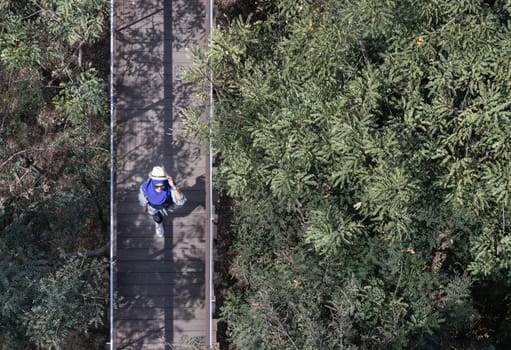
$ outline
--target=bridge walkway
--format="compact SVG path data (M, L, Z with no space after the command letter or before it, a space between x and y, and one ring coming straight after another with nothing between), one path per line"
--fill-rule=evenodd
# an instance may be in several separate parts
M113 281L116 304L112 316L112 349L142 349L149 350L183 348L184 344L208 343L211 311L207 301L211 296L208 291L209 247L209 196L208 149L191 138L177 142L174 131L183 126L177 110L191 102L192 87L179 78L179 73L191 64L185 53L186 48L197 46L206 47L209 35L209 0L113 0L113 70L112 77L114 96L113 110L115 169L115 179L113 187L113 237L112 241ZM150 216L142 212L137 202L137 193L140 186L154 165L163 165L188 198L186 205L164 220L165 236L161 238L156 237L154 224Z

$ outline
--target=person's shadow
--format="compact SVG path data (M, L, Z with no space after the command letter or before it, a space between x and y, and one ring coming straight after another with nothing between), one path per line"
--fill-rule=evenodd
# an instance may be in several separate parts
M205 210L206 206L206 188L205 175L201 175L197 177L194 185L180 188L181 190L186 197L187 201L182 207L178 207L173 214L175 216L186 216L191 214L197 210L197 208Z
M171 215L170 220L166 219L165 232L164 252L169 255L163 259L169 262L171 270L176 271L176 277L173 283L172 292L168 294L166 304L172 306L166 310L171 314L165 316L165 328L180 332L183 324L192 320L204 318L201 314L206 312L205 299L206 295L205 284L205 272L207 241L206 237L208 232L205 196L206 189L205 174L197 177L194 185L181 188L183 194L187 197L187 201L182 207L178 207ZM179 340L174 335L167 332L165 336L167 343L171 344Z

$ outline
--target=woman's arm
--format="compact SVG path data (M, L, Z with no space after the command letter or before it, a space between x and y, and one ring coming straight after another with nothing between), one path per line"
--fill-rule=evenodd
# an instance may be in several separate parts
M148 201L144 192L143 191L142 186L144 185L141 185L140 188L138 195L138 201L140 205L141 206L143 207L143 211L146 212L147 212L147 209Z
M174 192L175 196L175 198L178 202L183 200L184 195L183 194L177 187L172 177L171 176L167 176L167 179L170 186Z
M146 206L148 203L148 201L144 192L143 191L142 186L141 185L140 188L138 195L138 200L140 205L142 206Z

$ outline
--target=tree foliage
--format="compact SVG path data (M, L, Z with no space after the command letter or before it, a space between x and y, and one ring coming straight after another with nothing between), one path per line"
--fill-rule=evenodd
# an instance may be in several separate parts
M223 308L223 315L229 323L233 344L244 349L409 348L489 347L509 342L505 323L494 323L494 319L509 317L509 302L500 310L501 316L486 313L485 303L497 302L479 297L496 284L507 297L510 289L510 183L511 179L510 36L511 5L510 1L419 1L350 1L258 1L257 11L246 17L233 18L215 32L207 56L196 53L197 63L189 77L203 82L208 70L212 70L215 98L212 140L219 162L217 185L236 200L233 228L236 233L235 251L238 257L234 272L245 285ZM189 125L198 125L198 114L189 109L186 113ZM479 336L491 325L490 338Z
M84 252L106 244L108 221L108 193L107 184L109 164L108 128L104 63L89 53L95 44L100 48L105 44L106 2L100 0L84 1L55 0L45 1L0 1L0 295L0 349L34 348L59 349L66 347L66 338L71 334L84 334L104 324L106 298L106 265L101 257L88 257Z

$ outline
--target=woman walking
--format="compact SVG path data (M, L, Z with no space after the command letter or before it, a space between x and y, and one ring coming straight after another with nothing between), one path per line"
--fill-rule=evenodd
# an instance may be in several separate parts
M178 207L184 205L187 200L183 193L178 189L172 177L168 175L163 166L155 166L149 174L149 178L141 184L138 198L140 205L144 207L144 212L146 212L152 216L155 223L156 235L163 238L164 234L163 217L174 211Z

